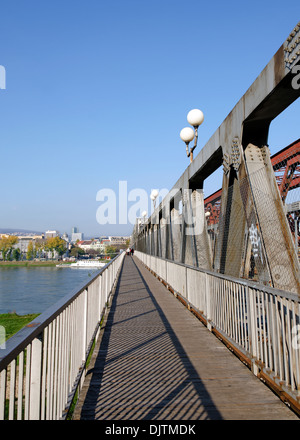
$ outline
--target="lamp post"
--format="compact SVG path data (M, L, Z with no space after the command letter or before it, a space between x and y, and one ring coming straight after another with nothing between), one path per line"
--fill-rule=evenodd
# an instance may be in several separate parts
M193 152L197 145L198 139L198 127L203 123L204 117L203 112L198 109L193 109L188 113L187 117L188 123L194 128L186 127L181 130L180 135L181 139L186 143L186 149L187 157L190 157L190 162L194 161L193 160ZM189 144L194 138L194 145L190 149Z
M159 194L157 190L152 190L151 194L150 195L150 199L153 201L153 205L155 211L155 207L156 199L158 195Z
M147 211L143 211L142 213L143 221L143 225L145 225L145 219L147 215Z

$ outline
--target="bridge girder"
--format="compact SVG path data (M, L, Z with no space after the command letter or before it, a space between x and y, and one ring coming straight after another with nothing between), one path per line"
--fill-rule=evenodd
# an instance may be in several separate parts
M143 228L136 233L134 238L136 249L153 255L235 276L245 276L251 261L255 260L255 266L260 282L300 294L300 272L298 260L271 162L267 145L270 122L296 100L300 95L300 89L295 81L295 76L300 70L300 22L268 64L178 180L168 195L156 209ZM221 212L222 220L215 246L211 248L204 208L203 189L203 181L222 165L224 171L221 198ZM266 213L266 205L272 214L272 228ZM280 256L280 262L274 257L276 249Z

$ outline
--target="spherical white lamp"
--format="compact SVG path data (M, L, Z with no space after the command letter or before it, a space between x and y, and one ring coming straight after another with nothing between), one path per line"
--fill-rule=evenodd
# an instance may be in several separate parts
M142 216L144 219L147 215L147 211L143 211L142 214Z
M188 122L194 127L198 127L199 126L203 123L204 119L204 115L202 111L198 109L194 109L188 112L187 118Z
M194 137L194 130L190 127L186 127L181 130L180 135L181 139L186 143L188 143L192 141Z
M151 195L151 197L155 198L153 199L157 198L158 194L158 191L156 190L152 190Z

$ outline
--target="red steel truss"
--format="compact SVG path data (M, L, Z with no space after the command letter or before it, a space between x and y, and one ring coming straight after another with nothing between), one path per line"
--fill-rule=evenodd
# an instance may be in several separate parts
M292 190L300 186L300 138L285 148L273 155L271 159L276 179L283 201L285 201L288 191ZM204 199L205 211L210 211L210 216L208 220L208 225L218 224L220 211L222 188L208 197Z

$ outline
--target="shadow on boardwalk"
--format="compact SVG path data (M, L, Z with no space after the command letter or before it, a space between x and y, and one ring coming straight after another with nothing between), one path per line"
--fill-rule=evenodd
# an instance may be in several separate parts
M272 420L299 419L290 410L197 319L134 257L126 256L117 288L104 329L96 347L88 373L74 414L74 420L218 420L225 419L238 420L268 419Z
M84 419L127 420L182 419L218 419L222 418L171 326L155 296L133 259L130 257L125 260L117 288L94 365L88 373L91 377L88 382L87 389L79 418ZM177 301L170 295L165 294L168 300L174 300L174 304L178 307Z

